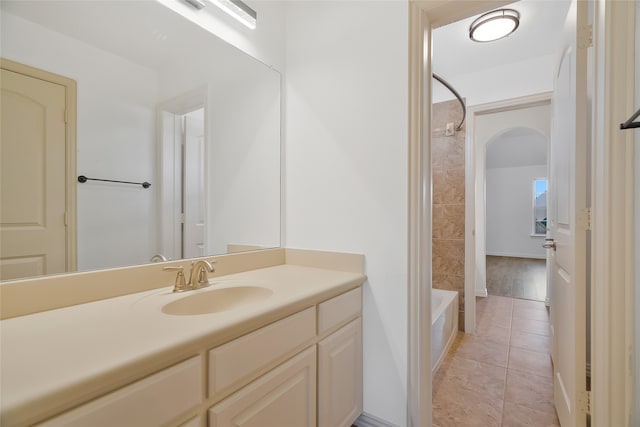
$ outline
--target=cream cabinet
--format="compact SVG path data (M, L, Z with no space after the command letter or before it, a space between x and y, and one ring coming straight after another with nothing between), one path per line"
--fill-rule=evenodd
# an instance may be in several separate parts
M316 425L316 355L315 348L311 347L296 356L226 399L209 410L209 427L312 427Z
M249 372L259 372L262 367L291 352L312 337L317 345L313 345L258 379L241 388L229 397L221 401L209 410L209 427L304 427L309 426L332 427L350 427L362 411L362 354L361 289L357 288L317 305L317 326L315 307L304 311L211 351L209 357L210 364L209 375L210 392L214 397L222 390L229 390L229 384L239 385ZM309 332L312 324L315 332L310 336Z
M362 412L362 344L361 319L357 318L348 324L318 343L318 427L350 427Z
M182 414L195 408L202 400L200 389L202 378L202 365L200 357L196 356L183 362L154 374L146 378L136 382L49 420L39 425L49 427L57 426L98 427L126 426L137 427L165 425Z
M197 427L207 425L211 427L349 427L362 411L362 356L361 289L357 288L293 314L214 348L201 348L198 355L146 377L46 421L41 426L142 426L176 425L182 427Z
M208 371L209 397L217 401L235 391L282 362L297 352L314 342L316 326L316 312L315 307L311 307L209 351L209 367Z

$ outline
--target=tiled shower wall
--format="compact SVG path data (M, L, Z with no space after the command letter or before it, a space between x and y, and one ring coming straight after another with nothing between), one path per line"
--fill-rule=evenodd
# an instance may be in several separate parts
M454 123L454 127L459 124L462 116L462 108L457 100L432 104L432 163L433 185L432 284L434 288L459 291L459 329L464 330L464 276L465 244L464 240L465 212L465 126L459 131L455 131L453 136L445 136L446 123Z

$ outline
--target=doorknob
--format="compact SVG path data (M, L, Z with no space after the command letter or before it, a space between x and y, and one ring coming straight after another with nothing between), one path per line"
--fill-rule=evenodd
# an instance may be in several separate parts
M553 249L555 252L556 248L556 244L554 239L550 238L546 238L544 243L542 245L543 248L548 249Z

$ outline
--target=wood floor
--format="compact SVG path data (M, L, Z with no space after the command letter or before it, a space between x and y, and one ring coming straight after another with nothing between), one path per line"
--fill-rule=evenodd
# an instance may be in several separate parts
M513 427L530 426L534 427L559 426L553 402L548 312L543 302L496 296L477 298L477 334L459 333L446 358L433 379L433 427Z
M488 295L493 295L527 299L539 301L544 301L546 297L546 261L542 259L523 258L496 256L486 256L486 284Z

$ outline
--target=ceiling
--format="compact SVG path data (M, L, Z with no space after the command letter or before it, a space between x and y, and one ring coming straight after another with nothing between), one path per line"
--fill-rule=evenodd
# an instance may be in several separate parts
M17 1L11 0L2 0L0 4L3 12L7 12L55 31L117 55L136 63L152 69L158 69L172 62L183 60L185 56L206 50L228 49L227 44L219 39L156 1L124 1L102 0L85 1L69 0L54 1L46 0Z
M516 32L505 38L493 42L481 43L471 41L468 36L468 30L471 23L478 15L433 30L433 71L446 79L451 76L484 70L498 66L533 58L556 54L555 49L570 4L570 0L522 0L504 7L517 10L520 14L520 25Z

